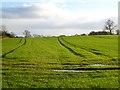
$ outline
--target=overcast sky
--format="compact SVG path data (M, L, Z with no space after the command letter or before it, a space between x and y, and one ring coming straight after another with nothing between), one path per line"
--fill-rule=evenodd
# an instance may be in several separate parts
M18 35L22 35L22 34L24 30L28 30L32 33L31 34L50 35L62 35L60 34L71 35L84 33L88 33L91 31L96 30L98 31L103 29L105 22L108 19L112 19L117 25L118 15L118 1L120 0L10 0L3 0L2 3L2 5L0 5L2 12L1 18L4 25L6 25L9 32L13 32Z

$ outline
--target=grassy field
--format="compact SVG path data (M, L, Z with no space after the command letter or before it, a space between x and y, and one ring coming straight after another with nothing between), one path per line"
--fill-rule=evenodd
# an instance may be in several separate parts
M24 39L16 38L8 39L10 38L4 39L2 41L2 53L4 54L10 51L12 51L11 52L5 55L2 59L2 87L5 88L119 88L118 77L118 36L116 35L107 36L109 35L106 36L77 36L57 37L35 38L28 38ZM61 70L68 70L68 72L62 71L58 71ZM72 72L72 70L74 71L76 72Z

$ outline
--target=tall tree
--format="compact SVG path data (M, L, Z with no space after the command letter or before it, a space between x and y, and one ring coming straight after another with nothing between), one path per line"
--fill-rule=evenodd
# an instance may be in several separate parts
M3 39L5 37L14 38L16 36L13 32L9 33L7 30L7 27L4 25L3 24L0 28L0 37L1 35Z
M7 31L7 27L4 25L3 24L0 28L0 35L2 35L2 37L5 37L8 32Z
M22 33L24 34L26 38L31 37L30 31L26 30Z
M107 20L105 24L105 28L103 29L108 30L109 30L110 34L111 36L114 29L116 26L116 24L115 26L113 21L109 19L110 20Z

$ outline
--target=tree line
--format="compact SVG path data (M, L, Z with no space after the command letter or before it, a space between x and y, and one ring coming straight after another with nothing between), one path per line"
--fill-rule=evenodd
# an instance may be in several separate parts
M118 35L120 34L120 30L118 29L115 30L116 27L117 29L117 25L115 25L115 23L111 20L110 19L106 21L105 24L103 31L92 31L87 35L113 35L116 31L117 36ZM6 26L4 25L2 25L0 29L0 37L4 37L2 38L7 37L13 38L16 37L18 37L12 32L9 33L7 30ZM22 33L25 35L25 38L31 37L30 31L26 30ZM45 37L43 35L33 34L34 37ZM87 34L81 34L81 36L85 36ZM77 33L76 35L78 35Z
M88 34L91 35L113 35L115 32L118 36L120 34L120 30L118 29L115 30L115 27L116 29L117 25L115 25L113 21L109 19L109 21L108 19L105 23L104 30L102 31L96 31L98 32L92 31Z
M4 25L3 24L0 28L0 37L4 38L5 37L14 38L16 35L12 32L8 32L6 26Z

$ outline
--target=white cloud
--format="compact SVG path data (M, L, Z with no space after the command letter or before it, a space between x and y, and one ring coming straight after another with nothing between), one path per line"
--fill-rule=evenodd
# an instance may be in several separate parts
M118 0L76 0L77 2L84 3L112 3L110 2L115 3L120 1ZM71 1L75 2L73 0L70 1L73 2Z
M91 10L85 11L81 9L80 10L79 12L74 13L69 9L66 7L67 8L62 8L56 5L61 4L65 4L66 2L66 0L38 0L40 1L36 3L36 2L31 1L31 3L24 3L21 8L19 7L18 9L17 7L7 8L6 12L5 12L2 14L7 16L4 18L3 19L3 23L8 26L10 30L16 33L18 33L22 32L26 29L28 29L33 33L48 34L46 35L52 34L50 35L63 34L69 34L67 35L73 34L85 32L85 33L92 29L92 30L96 29L100 30L101 29L105 19L114 17L116 18L118 17L117 10L116 11L110 10L101 10L93 11ZM90 2L90 0L82 1L84 0L78 0L76 1L83 2ZM97 2L97 0L91 0L91 2ZM103 2L103 0L98 0L98 2ZM104 2L108 2L108 0L107 0ZM111 2L114 0L109 0ZM8 17L9 17L9 19L5 18Z
M55 22L56 24L56 21L59 25L59 23L61 24L73 22L80 22L78 23L82 22L81 23L89 21L89 22L92 21L98 20L108 17L117 17L117 12L112 10L101 10L92 12L91 10L87 11L84 11L80 9L79 13L71 13L73 12L66 8L61 8L56 5L59 3L65 3L65 0L39 0L43 3L34 3L34 5L30 4L28 4L24 3L23 6L27 8L24 8L24 10L26 9L27 11L23 13L23 11L19 11L18 14L16 13L17 16L24 16L22 17L26 16L25 19L28 15L28 17L31 16L30 18L34 17L38 17L36 18L41 17L39 18L43 17L41 18L45 17L47 19L45 20L50 20L51 22ZM12 13L12 11L10 15L13 14L13 17L15 17L15 12ZM91 0L91 2L95 2L97 1ZM86 0L87 3L90 0ZM20 9L21 8L17 9L20 10ZM29 6L29 10L28 8ZM22 7L21 9L23 9Z
M29 7L33 5L29 4L25 4L27 3L23 4L23 7Z
M56 6L56 4L50 3L44 3L46 4L42 4L42 5L38 7L43 10L40 11L42 12L39 12L40 17L41 15L44 16L49 17L47 18L54 22L55 21L56 22L60 22L58 23L62 22L60 23L68 22L68 21L73 19L75 17L71 14L73 13L70 13L67 9L63 9Z
M40 16L46 16L48 20L49 20L56 23L56 21L59 25L59 23L62 24L73 22L79 22L79 23L96 21L106 18L111 17L117 17L118 13L117 15L117 9L116 11L110 10L106 10L100 9L102 10L94 11L92 12L91 10L87 11L86 12L80 9L79 13L74 13L68 9L66 8L61 8L57 6L57 3L65 3L65 0L47 0L50 2L41 3L43 4L39 5L39 2L37 6L40 8L38 9L43 9L39 12L38 12ZM85 2L91 2L89 1L93 2L97 2L97 1L93 0L86 0ZM105 2L103 0L99 1L101 0L98 0L98 2ZM77 1L82 1L84 2L83 0L79 0ZM108 0L105 1L108 2ZM112 1L114 0L109 0Z
M54 3L65 3L65 0L49 0L49 2Z
M57 2L62 3L66 0L2 0L2 2Z

